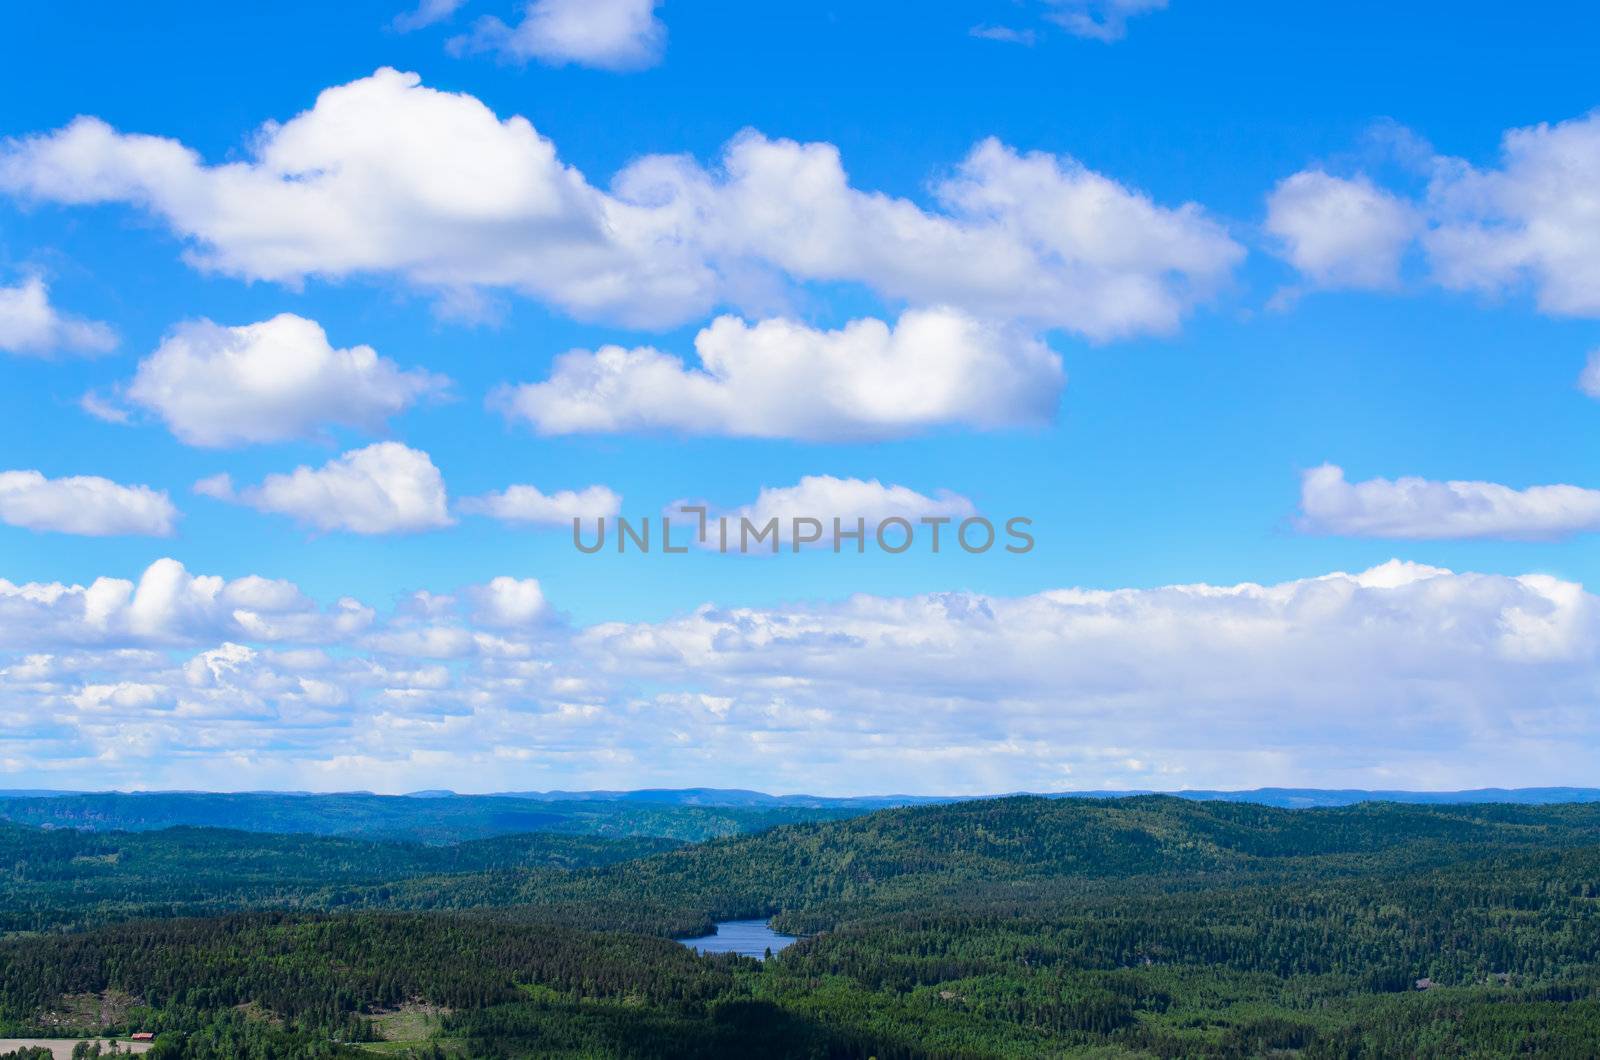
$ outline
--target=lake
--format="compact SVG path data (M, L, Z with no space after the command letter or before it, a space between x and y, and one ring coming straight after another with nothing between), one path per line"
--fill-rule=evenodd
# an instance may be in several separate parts
M716 924L716 933L698 938L676 940L699 953L734 953L759 959L763 958L768 948L775 954L796 941L798 937L775 933L766 919L724 921Z

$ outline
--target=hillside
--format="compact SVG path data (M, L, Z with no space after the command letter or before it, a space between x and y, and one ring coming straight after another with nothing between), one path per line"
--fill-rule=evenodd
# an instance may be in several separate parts
M10 932L78 927L141 916L196 915L245 908L322 909L339 906L356 889L391 885L412 877L516 869L572 869L639 857L677 847L675 840L644 837L610 839L594 836L534 833L439 846L296 834L276 835L220 829L183 827L138 833L39 829L0 822L0 936Z
M1085 894L1135 881L1264 881L1307 874L1360 875L1414 871L1493 855L1600 844L1600 806L1410 806L1387 804L1295 811L1253 805L1149 796L1114 800L1010 798L887 810L839 821L801 823L689 845L652 837L618 838L539 832L442 845L186 827L144 832L87 832L0 826L0 932L84 925L144 915L190 915L241 909L500 909L546 921L676 935L704 932L718 919L780 914L784 924L813 931L838 919L918 907L936 899L1019 894L1044 884Z
M567 916L597 925L686 933L717 919L782 914L791 926L800 911L855 904L874 911L911 907L932 897L1040 881L1123 881L1133 879L1246 879L1302 872L1350 874L1421 868L1496 853L1600 843L1600 805L1522 806L1414 806L1376 803L1342 808L1293 811L1254 805L1149 796L1111 800L1018 797L889 810L841 821L795 825L698 844L664 854L554 878L515 871L418 880L384 891L389 900L433 906L518 906L564 909ZM664 923L651 919L670 910Z
M130 909L140 888L174 887L184 865L212 865L196 890L236 888L240 903L272 902L326 873L343 914L282 913L124 923L84 933L0 942L0 1034L148 1025L166 1034L163 1057L364 1056L366 1039L411 1034L416 1056L577 1057L1180 1057L1588 1057L1600 1050L1600 805L1382 805L1298 811L1163 797L1081 801L1022 797L890 810L842 821L799 824L662 851L559 847L572 837L527 836L442 848L197 830L111 835L12 831L14 858L33 840L62 844L25 881L35 896L55 893L64 906L121 883ZM717 918L769 914L807 937L769 961L698 957L660 936ZM294 870L281 892L253 891L278 858ZM405 879L362 882L358 875L431 869ZM301 909L327 899L303 891Z

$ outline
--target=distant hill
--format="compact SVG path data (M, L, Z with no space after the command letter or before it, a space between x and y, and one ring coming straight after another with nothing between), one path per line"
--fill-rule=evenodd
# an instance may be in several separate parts
M706 788L615 791L533 791L471 796L433 789L396 797L362 792L132 792L0 791L0 820L48 828L141 831L180 826L216 827L277 834L300 833L440 844L529 832L616 837L659 837L691 842L761 831L779 825L847 819L887 809L962 804L995 796L880 795L837 797ZM1487 803L1538 805L1600 802L1600 788L1552 787L1435 792L1263 788L1246 791L1191 790L1171 794L1187 801L1262 805L1290 809L1331 808L1374 802L1431 805ZM1157 793L1135 791L1055 792L1036 797L1052 800L1133 798Z
M872 810L912 805L936 804L964 800L965 796L922 796L901 794L833 797L802 794L774 795L752 790L705 788L680 789L643 789L624 791L565 791L496 793L503 797L522 798L545 801L593 801L634 802L717 807L786 807ZM436 791L416 795L435 796Z
M1600 801L1600 788L1573 787L1503 788L1487 788L1456 791L1435 791L1289 788L1268 788L1237 791L1187 790L1169 793L1178 797L1200 801L1221 801L1251 803L1286 808L1349 806L1365 802L1390 802L1433 805L1456 805L1480 803L1507 803L1531 805ZM1104 791L1054 794L1049 797L1124 797L1159 793L1143 791Z
M1376 801L1425 804L1508 803L1533 805L1600 801L1600 788L1564 787L1515 788L1487 788L1457 791L1425 791L1292 788L1273 787L1233 791L1198 789L1169 792L1129 789L1047 793L1017 792L978 796L878 795L834 797L803 794L773 795L757 791L698 787L683 789L662 789L524 792L503 793L505 797L550 801L620 801L720 807L750 807L773 806L867 810L968 801L1016 795L1041 795L1048 798L1123 798L1165 793L1189 800L1241 802L1287 808L1344 806ZM435 797L451 793L434 791L415 793L419 796Z
M180 826L216 827L268 833L293 833L443 843L529 832L543 832L610 837L654 837L694 841L769 828L776 825L842 817L859 811L836 808L792 806L704 806L646 801L537 800L507 796L460 796L431 792L429 797L386 796L363 793L315 794L297 793L104 792L0 797L0 820L42 827L103 831L143 831Z

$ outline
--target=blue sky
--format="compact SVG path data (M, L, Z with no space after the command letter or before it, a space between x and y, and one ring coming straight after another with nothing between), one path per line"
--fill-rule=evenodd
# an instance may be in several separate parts
M0 520L0 786L532 787L714 783L831 791L1326 784L1411 787L1593 781L1600 527L1600 323L1600 117L1584 50L1598 26L1586 5L1462 6L1449 17L1373 4L1217 5L1139 0L817 6L701 3L505 4L468 0L404 31L400 4L291 5L249 14L208 5L38 6L8 15L0 128L0 474ZM526 484L547 495L604 486L633 517L694 497L731 512L810 481L806 515L840 503L838 479L957 499L987 517L1029 516L1038 546L1028 554L577 555L561 519L502 520L461 502ZM556 358L613 346L632 358L600 389ZM708 384L696 337L740 368ZM683 362L651 376L648 356Z

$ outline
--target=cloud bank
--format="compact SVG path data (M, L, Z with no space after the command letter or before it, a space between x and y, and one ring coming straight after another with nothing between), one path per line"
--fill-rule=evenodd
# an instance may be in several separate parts
M134 581L103 577L89 586L0 583L0 694L9 710L0 763L16 785L59 786L92 773L102 785L314 788L450 786L465 790L563 786L723 783L782 790L959 792L1062 788L1305 785L1424 788L1581 781L1600 747L1592 694L1600 674L1600 602L1580 585L1550 577L1471 574L1401 563L1268 585L1181 585L1125 590L1058 589L1015 598L953 592L752 608L704 607L660 621L572 626L558 619L537 580L503 577L444 596L420 592L387 615L350 599L322 608L284 581L195 575L164 559Z

